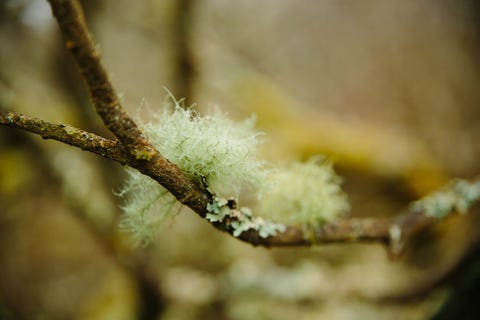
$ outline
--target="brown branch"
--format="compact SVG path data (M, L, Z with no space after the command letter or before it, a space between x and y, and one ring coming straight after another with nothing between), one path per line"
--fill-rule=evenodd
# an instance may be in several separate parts
M371 218L346 218L327 223L312 230L306 230L300 226L287 226L284 231L263 239L258 231L251 229L240 234L238 238L247 243L269 247L286 246L307 246L325 243L360 242L378 242L390 245L391 253L394 258L402 253L406 243L419 232L436 223L439 219L418 207L412 206L406 213L393 219ZM68 125L60 123L53 123L13 112L4 111L0 109L0 125L3 125L28 131L39 135L43 138L56 140L94 153L106 158L125 164L135 165L137 159L133 159L124 149L120 142L115 140L110 140ZM203 191L190 199L179 199L181 203L190 207L201 217L205 218L207 211L208 195L204 195ZM441 218L457 211L459 202L463 201L461 192L456 191L447 209L442 209ZM148 176L163 175L163 167L156 162L150 161L146 162L146 166L141 167ZM219 223L214 223L214 227L233 235L232 223L236 219ZM480 176L470 183L480 194ZM171 182L179 185L179 189L185 188L181 180ZM443 190L454 189L455 183ZM478 196L474 202L478 202Z
M178 167L163 157L145 136L135 123L126 113L121 105L117 95L100 60L100 55L96 48L86 25L82 9L78 1L74 0L49 0L53 12L64 38L66 46L72 54L88 87L95 108L106 126L119 140L127 151L131 155L128 164L157 181L174 195L179 201L195 210L204 214L206 206L211 200L210 195L184 175Z
M70 50L88 87L94 105L98 114L99 114L107 128L113 133L132 154L138 152L137 156L147 157L151 154L143 154L149 147L148 141L132 119L126 114L110 81L107 73L101 64L100 59L100 55L87 28L82 9L78 1L53 0L49 0L53 13L57 20L59 26L64 38L66 47ZM149 150L150 153L155 153L155 150Z
M242 233L238 238L244 241L256 245L260 245L269 247L286 246L309 246L317 244L353 242L372 242L389 243L389 230L391 223L390 219L374 218L347 218L345 219L339 219L325 224L311 231L305 230L300 226L287 226L286 230L276 235L265 238L261 238L258 232L250 230Z
M398 258L403 252L408 242L420 232L432 226L450 215L457 213L465 213L480 201L480 176L469 182L462 180L454 180L443 188L411 204L405 213L391 219L373 218L356 218L340 219L323 225L311 231L305 231L300 227L287 227L285 231L274 236L262 239L257 232L250 230L241 234L239 238L254 245L275 246L287 246L310 245L323 243L360 242L380 242L389 246L389 253L391 258Z
M122 143L127 150L131 151L134 159L128 163L143 173L153 178L170 191L182 203L190 207L202 217L205 217L207 204L212 200L210 194L201 189L184 175L176 165L172 164L158 153L154 146L148 141L132 119L125 113L104 68L102 67L99 54L88 31L80 4L76 1L54 0L49 0L54 14L64 37L67 48L71 51L89 88L94 105L106 125ZM335 242L351 240L386 240L388 232L385 222L369 219L363 220L356 219L336 222L325 226L315 231L314 242ZM244 232L240 238L250 243L268 246L291 245L308 245L312 243L310 235L306 235L301 227L289 227L285 232L277 236L264 239L254 232ZM222 229L229 229L222 226L218 226Z
M101 156L124 164L128 163L128 155L118 140L110 140L86 131L61 123L53 123L24 115L19 113L11 112L0 110L0 124L13 128L21 129L27 131L38 134L44 139L50 139L59 141L79 148L83 150L92 152Z
M70 144L131 166L154 179L167 189L183 204L191 208L204 219L207 214L207 205L213 201L212 195L186 177L177 166L165 159L147 139L135 123L124 111L100 61L99 55L88 32L81 8L77 1L69 0L49 0L65 39L67 48L71 51L89 88L94 105L105 124L120 141L113 141L99 137L87 132L62 124L54 124L41 120L13 113L0 112L0 124L22 129L38 134L45 138L53 139ZM438 221L423 210L412 209L397 219L355 218L343 219L328 223L311 231L306 231L300 226L288 226L284 231L263 239L258 231L250 229L241 233L238 238L253 245L272 246L295 246L337 242L371 242L390 243L394 254L400 253L406 241L419 231ZM216 227L233 235L232 220L213 223ZM453 212L457 208L453 206L442 214Z
M390 221L383 219L371 219L367 218L361 219L352 218L350 219L341 219L324 225L311 232L306 232L300 227L289 226L285 231L272 237L264 238L260 237L259 233L252 230L243 233L239 236L240 240L256 245L269 246L309 246L313 244L354 241L376 241L387 242L389 238ZM125 164L132 162L130 158L119 141L107 139L74 127L60 123L53 123L18 113L0 110L0 124L6 126L23 130L40 135L43 139L51 139L77 147L83 150L92 152L105 158ZM191 206L200 216L205 217L206 213L206 204L195 209ZM216 227L231 234L234 230L230 230L223 224L217 224ZM201 199L192 199L201 203ZM186 200L181 203L186 204ZM413 224L404 224L408 226Z

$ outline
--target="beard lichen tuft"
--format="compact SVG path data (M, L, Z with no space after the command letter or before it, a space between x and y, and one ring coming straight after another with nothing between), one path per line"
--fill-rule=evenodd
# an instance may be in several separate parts
M341 179L334 171L331 163L319 157L314 157L304 163L292 163L284 168L279 168L271 173L267 179L270 183L271 187L264 194L258 206L258 211L265 217L281 223L304 225L311 228L321 225L326 222L334 220L345 214L349 209L349 205L346 194L342 190L340 185Z
M236 122L228 119L226 115L217 110L210 114L202 116L193 110L182 108L176 101L174 106L166 107L161 115L153 115L153 122L146 123L141 125L144 130L162 155L178 166L190 178L206 184L211 192L223 197L237 197L242 189L256 190L265 178L264 162L258 157L258 147L261 142L261 133L254 131L254 124L255 120L253 117L241 122Z
M124 198L125 200L122 210L124 214L120 223L120 228L127 231L131 234L136 245L141 246L145 246L154 241L160 230L160 226L175 212L175 208L179 209L180 206L174 197L164 188L154 180L136 170L128 167L126 170L128 177L126 182L122 189L117 195Z
M206 218L211 222L224 223L225 216L234 214L235 218L230 226L235 236L252 229L258 231L261 237L269 237L285 230L284 224L295 224L312 228L337 218L348 211L349 207L346 196L340 188L341 179L334 172L331 163L314 158L304 163L293 163L289 167L266 170L266 163L259 158L258 147L261 143L260 134L254 130L254 119L250 118L242 122L234 122L219 111L203 116L191 109L184 108L173 98L174 104L165 106L160 114L152 114L152 122L139 123L142 129L162 155L175 164L191 179L203 185L218 199L227 199L232 197L238 202L239 195L245 192L255 195L258 201L257 209L264 218L254 217L244 211L226 208L226 202L211 203L206 209L209 213ZM155 239L161 225L181 206L170 193L155 181L133 169L127 169L128 179L119 195L125 199L123 208L124 216L121 227L132 232L137 244L146 245Z
M258 156L258 146L261 142L260 138L261 134L254 130L254 118L250 118L242 122L235 122L227 118L225 114L217 110L211 114L203 116L191 109L184 108L173 99L175 105L165 105L161 114L152 114L152 122L140 123L140 126L155 146L164 157L177 165L190 178L206 186L211 193L227 198L231 197L238 198L240 193L244 191L258 193L266 175L265 164ZM158 233L159 227L168 217L172 216L175 199L157 182L133 169L127 169L128 179L119 195L125 198L125 202L123 206L124 216L121 227L132 232L137 243L144 245L152 242Z

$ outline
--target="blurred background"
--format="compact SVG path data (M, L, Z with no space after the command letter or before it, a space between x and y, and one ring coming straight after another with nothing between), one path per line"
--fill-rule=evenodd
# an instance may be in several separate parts
M301 1L287 0L163 0L137 1L84 1L85 14L111 77L128 112L134 116L141 105L158 110L166 100L164 86L202 111L218 105L237 120L256 113L258 128L266 133L265 158L276 163L306 159L321 152L334 160L350 199L353 216L389 217L399 213L411 202L455 177L471 178L480 173L480 7L475 0L366 1L344 0ZM255 248L221 233L185 208L165 228L153 247L134 249L127 234L117 231L121 203L115 196L125 175L121 165L53 141L45 141L32 134L0 127L0 319L443 319L477 319L479 315L480 259L478 214L453 217L417 237L400 261L390 261L381 244L347 244L302 248L275 249ZM111 138L91 106L88 95L71 57L65 50L46 0L1 0L0 5L0 108L21 112L50 121L61 121Z

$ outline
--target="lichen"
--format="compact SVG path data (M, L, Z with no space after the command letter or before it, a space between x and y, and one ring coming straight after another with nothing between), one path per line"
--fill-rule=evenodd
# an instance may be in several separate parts
M259 204L258 209L262 216L283 223L301 224L310 227L314 227L320 225L325 222L333 220L344 214L349 210L349 206L346 195L342 190L340 186L341 181L340 177L335 174L331 163L320 157L314 157L304 163L293 163L284 168L280 168L272 172L268 178L271 188L265 192Z
M222 198L214 197L214 198L213 202L207 205L207 210L208 212L206 216L206 219L211 222L222 222L230 213L230 209L227 205L228 201L226 199Z
M426 216L439 219L443 218L452 213L457 212L462 214L466 213L471 206L480 199L480 182L469 182L465 180L457 179L441 190L419 200L413 203L411 209L415 211L424 212Z
M242 189L257 189L262 183L265 173L264 167L265 162L261 161L258 155L258 149L261 133L254 131L254 125L255 119L251 117L243 122L235 122L227 118L225 114L216 109L213 113L202 116L194 110L184 108L174 99L174 106L166 106L160 115L154 114L153 121L141 125L161 154L174 163L178 165L183 172L192 179L205 182L211 191L223 197L238 196Z
M264 162L257 157L260 134L253 129L254 119L250 118L242 122L235 122L229 119L218 110L209 115L203 116L193 110L184 108L173 98L174 106L166 105L161 115L153 114L153 122L140 122L140 126L145 132L162 155L175 164L190 178L205 186L210 192L219 196L238 198L241 191L246 190L257 193L265 178ZM124 218L121 227L133 233L137 243L146 245L154 239L162 222L172 215L172 209L175 199L157 182L133 169L127 169L128 178L119 195L125 199L125 203L122 208L124 212ZM221 222L223 213L224 203L214 204L210 206L219 205L219 208L209 207L211 211L207 218L214 222L216 218ZM139 154L136 158L144 158L144 154Z
M303 163L295 163L286 168L266 169L266 163L258 157L258 147L261 143L260 134L253 129L254 119L250 118L242 122L235 122L227 118L225 114L217 110L210 114L203 116L191 109L185 108L172 97L173 105L167 105L160 114L152 114L153 122L139 122L142 129L162 155L175 164L191 179L204 186L214 197L214 201L207 206L206 220L220 225L237 237L243 233L252 230L256 231L260 237L267 238L287 229L284 224L291 223L313 227L335 219L347 211L349 206L345 196L340 187L340 179L333 170L331 163L315 158ZM133 232L138 244L147 244L154 239L162 222L171 217L176 200L158 183L134 170L129 168L127 182L119 194L126 199L123 209L124 215L122 227ZM264 217L254 217L249 208L244 207L239 209L232 207L227 198L233 198L236 204L244 190L257 197L249 197L258 200L260 211L264 213Z
M174 209L179 206L174 197L164 188L154 180L142 174L134 169L128 168L126 170L128 177L127 182L123 188L117 195L126 199L122 209L124 213L120 224L120 228L132 234L135 244L141 246L145 246L154 241L158 234L161 225L175 212Z
M245 231L256 230L261 238L267 238L271 236L275 236L278 232L283 232L287 229L283 224L267 221L260 217L253 217L250 209L246 207L243 207L238 210L230 208L227 200L223 198L215 197L213 202L207 206L208 213L206 217L210 222L217 222L222 223L225 228L231 228L233 236L238 237Z

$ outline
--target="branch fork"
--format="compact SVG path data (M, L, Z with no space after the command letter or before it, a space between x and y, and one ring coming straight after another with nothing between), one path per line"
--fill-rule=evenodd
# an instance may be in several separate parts
M0 109L0 124L34 133L45 139L53 139L79 148L132 167L155 180L175 196L178 201L189 207L201 217L209 220L207 206L212 204L214 200L211 194L201 186L187 178L178 167L162 156L133 120L124 110L101 62L99 53L87 28L81 6L77 0L48 0L64 38L66 47L72 54L87 85L94 105L105 126L113 133L116 139L112 140L100 136L62 123L53 123L21 114ZM346 218L327 223L312 230L307 230L300 226L286 226L267 238L256 229L248 229L236 235L241 240L255 245L270 246L306 246L323 243L356 242L380 242L388 245L393 256L401 254L407 241L420 231L434 224L438 219L427 214L427 207L420 211L417 207L396 218L391 219L371 218ZM231 234L236 231L219 221L209 221L216 227ZM476 178L470 185L475 187L478 194L472 204L480 199L480 178ZM453 204L445 216L454 212L456 208Z

